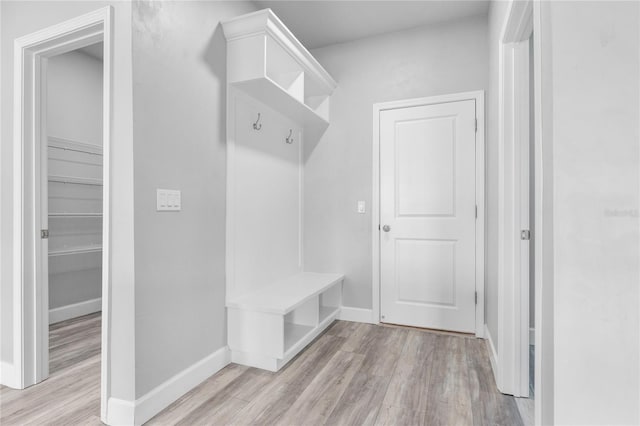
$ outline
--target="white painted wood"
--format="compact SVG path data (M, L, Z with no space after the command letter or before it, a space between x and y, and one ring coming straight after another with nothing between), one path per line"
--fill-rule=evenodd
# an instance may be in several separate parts
M227 300L234 300L243 295L252 293L281 280L302 272L302 224L303 216L302 207L303 197L302 130L297 122L256 101L242 92L230 87L230 98L234 106L229 108L230 124L228 131L228 179L233 183L227 194L228 223L227 240ZM294 144L287 144L284 140L292 129ZM257 119L259 113L261 130L254 130L253 125Z
M520 231L529 228L529 148L530 140L529 121L529 40L532 29L532 1L509 2L504 24L500 35L499 62L499 152L498 268L498 347L499 363L494 371L498 388L501 392L524 397L529 396L529 242L521 240Z
M277 371L336 318L340 310L343 275L303 272L303 144L309 129L318 138L317 130L323 131L329 123L329 97L337 85L329 75L270 10L266 9L229 20L222 24L227 42L227 243L226 260L227 272L226 295L228 340L234 362Z
M44 379L47 373L42 367L47 359L48 345L45 345L44 330L48 329L48 308L43 301L42 280L37 278L42 272L42 252L33 248L41 245L39 232L42 212L40 208L41 188L39 153L47 143L42 133L40 109L43 105L40 83L42 79L42 59L102 41L104 45L103 76L103 136L104 164L103 233L106 237L103 252L103 265L110 265L109 237L110 227L109 167L111 116L112 44L112 7L105 7L19 38L14 41L14 184L14 278L13 296L14 316L13 329L14 367L17 378L14 382L15 387L24 388ZM110 292L109 267L104 267L103 272L102 361L101 382L101 412L103 420L107 418L107 405L109 390L109 331L111 322L109 296Z
M534 384L536 397L534 403L535 425L553 424L555 396L554 383L554 281L553 212L553 105L551 49L551 4L537 1L533 3L534 30L533 35L534 62L535 154L534 168L535 184L535 274L535 353Z
M377 324L379 322L372 309L368 309L358 308L352 307L342 306L338 315L338 319L345 321L367 323Z
M112 397L108 399L106 412L107 414L103 421L108 425L135 425L135 401L130 401Z
M519 74L517 79L520 83L516 88L516 96L518 100L515 104L516 138L514 146L515 170L514 177L517 183L514 187L515 195L515 216L514 221L520 230L530 230L530 149L531 145L530 120L530 90L529 43L528 39L514 46L514 59L517 63L513 70ZM529 298L530 294L530 248L531 240L523 240L521 235L516 233L517 240L515 244L516 252L515 276L519 285L519 314L517 318L520 331L518 346L519 369L517 373L518 396L528 397L530 392L529 382L530 372L529 340L530 310ZM532 19L530 15L528 23L532 25Z
M227 303L228 321L228 340L234 362L275 371L284 365L311 340L310 336L316 336L336 318L340 311L340 306L322 305L324 299L339 304L343 277L337 274L324 274L304 273L268 287L260 292L245 296L241 300Z
M475 333L477 337L483 337L485 333L484 320L484 231L485 227L484 172L485 126L484 119L484 92L478 91L396 101L374 104L373 109L373 157L372 230L372 293L373 297L372 318L366 321L366 313L356 309L343 307L344 319L354 318L355 321L379 323L380 317L380 215L380 115L382 111L466 100L474 100L476 105L477 128L475 158L476 182L475 195L478 214L475 233L475 251L476 255L475 270L475 279L478 302L475 311Z
M68 139L52 136L48 136L48 144L49 148L55 148L63 150L67 150L76 151L83 153L87 153L95 155L101 157L103 157L102 146L100 146L84 142L70 140Z
M102 307L102 299L99 298L89 300L52 309L49 310L49 324L53 324L73 318L101 311Z
M270 9L264 9L259 11L237 17L222 23L223 29L226 37L228 41L233 41L258 34L271 37L275 41L299 64L305 74L310 76L320 85L322 85L327 92L331 92L336 87L336 83L329 74L297 39L291 32Z
M491 336L489 328L485 324L485 337L488 348L488 350L490 361L494 375L496 379L499 373L498 366L498 356L495 345L494 346L493 340Z
M340 274L330 274L305 272L300 274L293 276L271 285L267 285L261 290L227 302L227 308L242 309L260 312L272 313L280 315L284 315L290 312L308 300L317 296L321 293L340 283L343 280L344 276Z
M465 332L475 332L475 293L476 289L475 274L476 180L475 171L476 107L475 100L459 101L383 111L380 115L380 223L383 229L380 233L381 257L381 317L384 322Z
M284 25L269 8L231 19L222 23L227 42L227 76L228 82L258 100L269 105L286 116L292 118L305 127L325 129L328 124L328 103L326 99L336 87L336 83L331 77Z
M224 347L219 349L175 375L135 401L133 425L142 425L173 402L194 388L230 363L230 352L228 347ZM126 424L132 424L128 422Z

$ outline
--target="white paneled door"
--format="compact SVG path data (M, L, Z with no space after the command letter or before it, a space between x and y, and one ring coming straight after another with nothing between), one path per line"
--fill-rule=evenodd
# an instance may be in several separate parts
M380 194L381 322L471 333L475 332L476 292L475 272L476 182L475 148L476 138L476 100L460 101L385 110L380 112Z

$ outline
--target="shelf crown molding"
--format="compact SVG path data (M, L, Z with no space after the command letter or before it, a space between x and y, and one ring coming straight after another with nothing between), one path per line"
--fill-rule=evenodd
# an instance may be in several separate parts
M262 10L236 17L222 23L223 31L227 41L231 41L244 38L263 34L270 36L284 48L300 65L304 70L305 73L313 78L325 88L326 94L330 95L337 86L337 84L331 76L282 22L269 7Z

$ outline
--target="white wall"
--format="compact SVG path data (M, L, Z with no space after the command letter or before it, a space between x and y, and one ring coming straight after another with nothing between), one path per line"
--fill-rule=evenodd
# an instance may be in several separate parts
M73 51L50 58L47 67L47 135L95 145L102 145L103 62L80 51ZM49 257L49 310L101 298L101 252ZM79 186L51 183L49 187L49 212L72 211L102 211L102 192L100 187ZM99 243L102 230L100 218L49 218L50 237L49 248L54 249L58 240L67 245L80 245L87 237ZM81 176L102 178L102 168L76 162L70 163L64 159L87 161L83 154L49 149L49 174L69 176ZM98 172L98 177L89 175Z
M315 49L311 52L337 81L338 86L331 99L331 125L316 146L305 146L305 270L345 273L344 302L345 306L372 309L371 213L372 173L372 107L373 103L443 94L488 89L487 17L479 16L447 24L418 28ZM356 211L357 200L366 200L368 213L359 215Z
M111 213L113 222L111 239L112 257L110 266L112 283L111 300L112 310L118 313L111 322L110 346L112 350L111 359L111 396L130 401L134 399L134 334L131 326L134 322L133 203L133 163L131 79L131 6L129 2L107 1L84 2L68 1L36 1L32 2L0 2L0 15L1 73L0 88L2 93L0 119L1 128L0 161L0 208L1 212L0 239L2 246L0 265L0 295L2 331L1 358L3 365L11 366L13 362L12 282L13 162L13 39L109 5L113 6L114 16L113 28L114 32L113 82L113 117L111 128L114 143L112 148Z
M67 53L49 58L47 70L48 86L47 133L51 136L102 146L102 61L80 51L72 51Z
M640 422L640 326L639 309L640 255L639 251L640 131L640 6L637 2L553 2L548 5L550 48L543 60L549 60L552 67L551 81L554 202L554 365L555 423L560 424L636 424Z
M219 21L256 10L252 4L245 2L166 2L143 1L134 3L133 11L135 176L136 342L136 395L140 397L174 375L226 345L225 278L226 98L226 44ZM177 213L156 213L156 188L182 189L182 211Z

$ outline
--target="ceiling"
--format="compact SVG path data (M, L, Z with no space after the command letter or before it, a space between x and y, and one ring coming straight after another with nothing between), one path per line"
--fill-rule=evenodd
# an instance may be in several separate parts
M462 1L458 0L386 1L326 1L311 0L291 1L282 1L257 0L253 2L260 8L271 8L275 13L305 46L309 49L355 40L375 35L407 29L429 24L435 24L467 17L488 14L489 0L472 0Z

